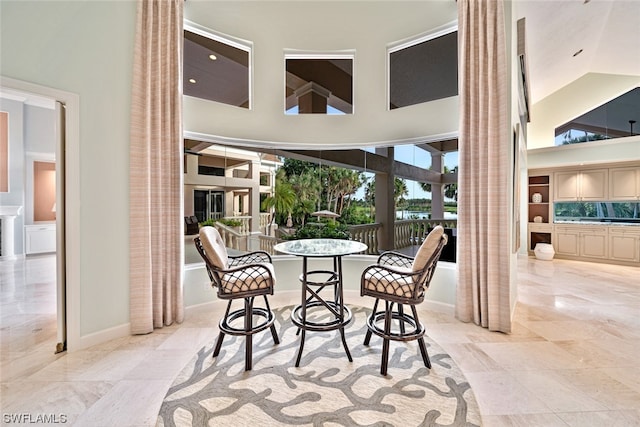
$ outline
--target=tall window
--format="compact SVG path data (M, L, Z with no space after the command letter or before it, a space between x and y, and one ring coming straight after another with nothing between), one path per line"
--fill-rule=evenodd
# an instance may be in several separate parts
M251 44L214 34L210 31L194 25L186 24L184 32L184 64L183 91L185 95L201 98L243 108L251 108Z

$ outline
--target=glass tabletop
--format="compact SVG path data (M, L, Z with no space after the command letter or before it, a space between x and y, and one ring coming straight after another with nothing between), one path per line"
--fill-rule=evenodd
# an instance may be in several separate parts
M300 239L279 243L274 246L274 250L286 254L299 256L320 257L339 256L357 253L365 251L368 247L366 244L356 241L339 239Z

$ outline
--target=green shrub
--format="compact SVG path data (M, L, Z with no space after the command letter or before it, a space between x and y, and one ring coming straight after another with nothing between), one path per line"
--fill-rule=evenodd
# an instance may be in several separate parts
M297 230L295 234L290 238L293 239L324 238L343 239L349 239L348 226L334 222L330 222L323 225L308 224Z
M214 226L215 222L219 222L229 227L237 227L241 225L243 223L239 220L231 219L227 218L223 218L219 220L209 219L199 223L200 227L207 226Z

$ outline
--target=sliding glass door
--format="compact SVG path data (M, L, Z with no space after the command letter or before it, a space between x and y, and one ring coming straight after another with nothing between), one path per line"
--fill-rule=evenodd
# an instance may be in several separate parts
M194 213L200 223L208 219L221 219L224 215L224 191L204 190L194 190Z

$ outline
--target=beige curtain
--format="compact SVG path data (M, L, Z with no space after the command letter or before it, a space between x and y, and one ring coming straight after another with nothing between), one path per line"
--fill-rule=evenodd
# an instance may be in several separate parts
M458 260L459 273L457 287L456 316L462 321L475 323L494 331L510 332L510 222L506 219L512 211L509 194L511 173L510 154L509 84L507 65L503 4L502 0L458 0L459 74L460 119L459 154Z
M184 315L182 281L183 247L182 228L183 216L180 178L182 173L181 74L183 27L183 0L139 0L134 57L132 92L130 145L130 321L132 334L143 334L174 322L182 322Z

